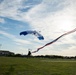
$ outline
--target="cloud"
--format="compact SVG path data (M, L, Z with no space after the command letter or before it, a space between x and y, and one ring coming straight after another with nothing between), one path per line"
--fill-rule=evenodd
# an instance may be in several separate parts
M60 0L44 0L39 2L38 4L32 3L27 0L26 1L22 0L14 0L10 2L10 0L4 0L2 3L1 1L0 8L1 6L0 11L0 16L5 17L7 17L15 20L19 20L25 22L25 21L28 22L31 28L38 31L41 31L41 33L45 38L45 39L42 44L46 44L46 42L52 41L54 39L64 33L74 28L76 28L76 0L62 0L64 1ZM73 34L66 36L63 38L62 38L55 43L57 44L54 44L50 47L46 47L49 49L55 50L53 51L56 53L55 51L56 51L55 45L59 45L59 48L62 43L64 47L64 44L68 44L68 51L66 50L62 51L63 49L61 51L65 53L66 51L66 54L70 49L70 54L72 49L76 49L75 45L74 45L75 43L75 41L76 39L75 39L71 37L75 36L75 33L74 32ZM25 41L21 39L15 37L15 36L8 34L10 33L1 32L2 34L16 42L25 43L29 41ZM71 46L69 46L71 43L73 47L74 46L74 48L71 48ZM41 44L37 45L37 46L41 46L39 45ZM21 25L20 27L22 27Z
M8 0L4 0L0 5L0 16L5 17L11 18L16 20L20 20L20 17L18 16L19 12L18 9L21 8L22 1L20 0L14 0L12 1Z
M51 34L57 32L60 33L59 35L64 31L65 31L66 28L66 31L71 30L73 27L74 29L75 23L74 25L74 20L75 16L73 15L75 15L74 10L75 12L75 7L74 8L75 5L75 4L73 1L73 4L70 3L72 1L68 1L68 0L61 3L64 4L63 6L59 4L61 4L59 1L61 0L56 0L58 1L54 0L55 1L58 3L57 6L59 6L59 8L62 7L64 8L57 11L57 8L54 8L55 11L56 9L56 11L52 13L52 12L47 9L51 9L50 8L48 4L49 3L48 0L46 4L46 2L44 2L36 6L30 10L27 14L26 18L28 22L29 22L32 27L33 28L39 30L41 30L41 33L50 39L49 36L51 35L54 36ZM65 27L67 24L69 28ZM54 1L53 5L55 5L56 4ZM53 6L51 7L53 10ZM56 33L55 36L56 38ZM67 5L68 3L68 7ZM73 5L74 5L73 7L72 5ZM70 10L71 9L73 10Z
M11 28L5 27L2 26L4 25L0 26L1 29L4 30L9 30Z
M0 18L0 23L5 23L5 20L2 18Z
M45 42L43 43L51 41L62 34L71 30L75 28L76 28L76 20L75 22L76 18L75 19L76 15L76 9L75 11L76 7L75 8L76 4L76 1L74 0L70 1L72 0L65 0L61 2L58 2L61 0L54 0L52 1L52 0L49 2L47 1L44 0L44 2L36 6L30 10L27 14L26 18L28 22L29 22L33 29L35 29L42 32L41 33L43 36L44 34L45 40ZM55 54L57 51L55 50L60 50L60 47L61 48L61 52L63 52L64 50L64 55L66 51L66 55L69 50L70 50L70 54L72 50L71 46L74 46L74 50L75 49L76 49L75 45L74 45L75 43L75 41L76 39L70 38L73 37L75 35L75 31L74 33L66 36L60 39L55 43L53 43L55 44L50 46L52 47L48 46L47 48L48 50L50 49L54 50ZM61 45L62 43L62 47L65 47L63 48L62 48L59 46L58 45L58 44ZM42 50L46 51L46 48L45 48ZM57 48L56 45L59 47L58 49L55 48ZM66 45L67 43L67 46L64 46L64 44ZM49 3L51 2L54 2L52 3L51 4ZM48 6L48 2L49 4L51 5L49 5ZM40 53L42 51L41 49ZM45 52L48 54L47 52L49 51ZM52 7L55 6L54 8ZM68 48L68 51L67 50Z
M4 35L5 37L9 38L16 43L23 44L31 44L31 42L27 41L22 39L16 38L17 37L13 35L4 31L1 31L0 29L0 34Z
M45 19L46 20L46 18L50 17L51 19L52 15L56 14L56 13L58 14L59 13L58 11L61 11L62 10L63 13L63 10L68 7L71 12L73 11L73 9L75 10L76 7L75 7L76 1L75 0L69 0L69 1L68 0L64 0L62 1L62 0L54 0L53 1L51 0L50 1L48 0L47 2L46 0L40 1L40 0L37 1L29 1L29 0L13 0L13 1L9 2L10 0L4 0L4 1L2 1L2 3L0 5L1 8L0 8L0 16L4 16L5 17L11 18L16 20L20 20L25 22L25 20L31 21L31 18L33 20L35 19L36 21L39 20L39 19L42 20L42 19ZM32 9L28 9L29 11L26 10L28 7ZM21 12L21 10L25 10L25 12ZM31 4L33 7L31 8ZM72 9L71 11L70 9ZM60 14L62 14L61 12ZM28 11L26 12L26 11ZM64 12L66 12L64 11ZM60 16L62 16L60 15ZM71 5L71 6L70 6ZM70 7L69 7L70 6ZM58 13L57 13L58 12ZM74 13L74 12L73 12ZM49 15L50 15L50 16ZM36 19L35 19L36 18Z
M22 0L15 0L11 1L9 0L5 0L1 2L0 7L0 16L5 17L7 17L15 20L24 21L25 22L24 16L25 16L28 11L29 10L35 6L37 4L41 2L40 0L36 1Z

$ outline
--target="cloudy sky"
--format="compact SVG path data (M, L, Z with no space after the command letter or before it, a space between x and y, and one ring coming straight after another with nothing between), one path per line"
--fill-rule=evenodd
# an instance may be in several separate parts
M8 50L16 53L27 54L29 48L32 52L33 51L49 42L50 42L59 36L66 32L76 28L76 0L0 0L0 49L4 50ZM68 35L61 38L56 42L51 45L48 46L42 49L38 52L33 54L34 55L58 55L71 56L75 56L76 54L76 32L73 33ZM37 37L33 36L34 35L21 36L18 34L22 31L26 31L24 30L35 30L39 32L43 35L45 39L43 40L38 40Z

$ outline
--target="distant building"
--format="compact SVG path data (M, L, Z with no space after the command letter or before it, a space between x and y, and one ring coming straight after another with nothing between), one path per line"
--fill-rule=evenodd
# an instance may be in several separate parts
M14 55L14 53L9 51L0 50L0 56L5 56Z

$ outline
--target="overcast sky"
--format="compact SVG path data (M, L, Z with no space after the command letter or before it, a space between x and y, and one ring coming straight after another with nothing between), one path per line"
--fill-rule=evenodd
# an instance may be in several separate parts
M64 33L74 29L76 28L76 0L0 0L0 49L4 50L8 50L17 53L26 54L28 53L28 49L32 49L30 50L33 51L49 42L50 42L56 38ZM75 56L76 54L76 32L75 32L73 33L72 33L59 39L59 40L51 45L48 46L42 49L38 52L31 55L58 55L71 56ZM26 31L24 30L35 30L39 32L44 36L44 40L39 40L36 36L30 35L25 36L21 36L18 34L22 31Z

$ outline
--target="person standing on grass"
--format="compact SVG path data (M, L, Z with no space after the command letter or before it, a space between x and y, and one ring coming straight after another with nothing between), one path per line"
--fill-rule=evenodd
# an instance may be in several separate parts
M31 51L28 51L28 56L31 56Z

